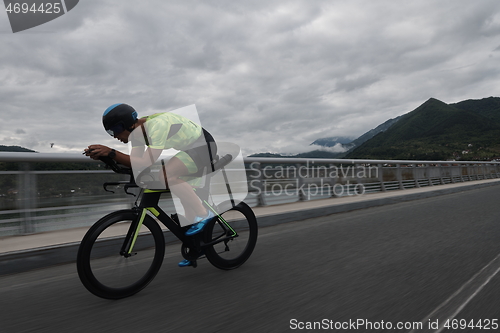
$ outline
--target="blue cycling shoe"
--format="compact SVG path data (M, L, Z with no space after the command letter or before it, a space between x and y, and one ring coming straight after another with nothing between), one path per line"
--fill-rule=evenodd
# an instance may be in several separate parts
M193 265L192 261L190 261L186 259L178 263L178 266L181 267L186 267L191 266Z
M193 224L186 232L185 234L186 236L190 236L198 233L202 231L207 223L215 216L213 212L209 210L207 216L205 217L197 217L196 219L197 223Z

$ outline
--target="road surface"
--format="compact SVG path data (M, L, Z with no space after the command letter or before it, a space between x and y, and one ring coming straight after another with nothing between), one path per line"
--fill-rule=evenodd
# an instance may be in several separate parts
M117 301L103 300L92 295L82 286L77 276L75 264L64 265L18 274L0 277L0 333L40 332L269 332L310 331L314 328L335 331L372 332L435 332L440 330L432 327L437 320L442 325L446 319L458 325L460 319L466 319L468 325L490 320L490 329L500 320L500 261L500 185L487 188L305 220L261 229L255 252L246 264L234 271L222 271L212 267L207 260L200 261L198 268L178 268L177 263L181 258L179 245L168 246L164 262L159 274L147 288L135 296ZM444 332L475 332L481 330L456 328Z

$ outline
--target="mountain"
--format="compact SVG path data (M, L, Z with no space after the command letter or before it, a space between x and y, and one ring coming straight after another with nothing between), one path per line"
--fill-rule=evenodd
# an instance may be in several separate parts
M500 97L491 97L478 100L473 100L471 99L449 105L456 108L468 111L470 111L496 121L500 123Z
M500 155L500 98L491 98L474 101L470 100L449 105L436 99L432 98L427 101L414 110L400 117L398 121L383 132L379 133L346 155L346 158L385 159L443 160L452 159L490 159Z
M330 137L326 138L322 138L318 139L311 143L311 145L317 145L327 147L333 147L337 145L338 144L346 145L352 142L354 138L346 137Z
M360 136L357 139L353 140L347 137L337 137L321 138L314 141L311 145L318 145L326 147L332 147L340 143L344 148L346 152L342 153L337 153L337 156L344 156L349 151L359 146L373 137L378 134L385 131L398 121L401 117L395 117L397 118L390 119Z
M300 153L295 155L292 157L303 158L324 158L337 159L342 158L345 154L345 152L333 152L321 150L315 150L310 152Z
M354 140L350 137L330 137L317 139L310 145L317 145L325 147L333 147L340 143L345 150L342 152L333 152L319 149L294 155L285 155L274 153L257 153L248 156L251 157L285 157L292 158L290 157L305 158L324 158L339 159L344 158L347 153L376 135L387 130L401 118L401 116L386 121L375 128L365 133L356 139Z
M248 157L272 157L277 158L286 157L280 154L267 152L268 153L257 153L249 155Z
M274 153L258 153L247 156L250 157L268 157L289 158L330 158L332 159L341 158L346 154L344 153L338 153L321 150L315 150L309 152L301 153L293 155L285 155Z
M90 160L87 162L38 162L30 163L32 170L38 170L42 171L53 170L101 170L105 168L104 163L95 163ZM31 152L36 153L38 152L29 149L18 146L10 146L0 145L0 152ZM15 171L19 170L19 162L0 162L0 171ZM0 180L0 194L2 194L1 189L3 184ZM47 188L53 186L53 185L46 185Z
M402 117L401 116L394 118L390 119L373 129L360 136L360 137L355 140L351 142L355 148L356 147L357 147L369 140L379 133L384 132L388 129L394 124Z
M414 110L402 116L390 119L354 140L347 142L350 138L342 137L333 137L317 139L311 144L332 147L340 143L347 151L342 153L317 150L290 156L269 153L255 154L250 156L271 157L337 158L386 159L441 160L457 159L470 160L486 160L500 158L500 97L489 97L484 99L474 100L470 99L456 103L447 104L432 97Z
M10 146L0 145L0 151L7 152L35 152L35 151L25 148L18 146Z

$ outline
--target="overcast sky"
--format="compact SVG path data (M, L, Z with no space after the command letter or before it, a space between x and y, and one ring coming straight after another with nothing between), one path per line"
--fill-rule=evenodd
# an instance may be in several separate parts
M500 95L500 0L425 0L405 1L389 0L295 1L261 0L245 1L223 0L186 1L146 0L142 1L82 0L74 9L61 17L38 27L13 34L5 12L0 13L0 113L0 144L22 146L41 152L81 152L88 144L102 143L126 152L126 147L106 134L101 125L102 112L111 104L123 102L134 106L141 116L195 104L203 126L218 140L235 142L241 146L245 154L264 152L296 153L312 150L309 144L318 138L334 136L358 136L389 119L411 111L432 96L447 103Z

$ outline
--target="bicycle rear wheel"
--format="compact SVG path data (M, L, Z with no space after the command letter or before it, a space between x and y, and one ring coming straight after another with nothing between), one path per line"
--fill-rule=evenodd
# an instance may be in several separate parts
M215 245L209 246L206 250L206 256L212 265L218 268L226 270L237 268L247 261L254 249L257 241L258 227L255 216L251 208L243 202L241 202L212 220L205 228L204 235L206 243L217 242Z
M150 217L146 215L131 254L127 255L120 254L126 236L131 224L138 216L132 211L119 211L105 216L93 225L82 240L77 257L77 268L79 276L83 284L91 293L102 298L117 299L130 296L138 292L148 285L156 275L160 268L164 257L165 245L163 232L157 223Z

